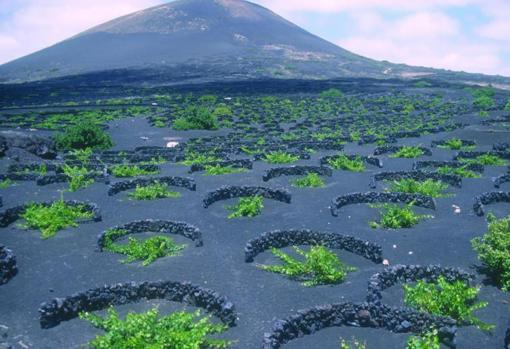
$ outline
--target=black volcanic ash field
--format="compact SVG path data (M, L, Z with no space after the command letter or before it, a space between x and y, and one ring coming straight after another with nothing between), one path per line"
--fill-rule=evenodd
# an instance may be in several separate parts
M255 265L275 263L275 258L267 251L256 256L254 263L246 263L244 249L248 241L272 230L305 229L352 236L381 246L383 257L391 266L439 264L444 267L457 267L475 275L475 284L481 285L480 299L490 304L476 313L480 319L496 326L491 335L469 326L459 326L456 337L458 348L502 348L510 317L510 295L497 288L479 268L480 264L469 240L487 231L487 221L473 212L474 197L485 192L510 191L510 183L494 188L492 178L508 173L508 166L486 166L480 179L463 179L461 188L449 186L450 197L436 199L436 210L417 208L418 212L435 216L409 229L372 229L368 223L378 217L377 210L365 204L342 206L337 217L332 216L329 207L336 196L357 192L368 192L371 176L378 172L411 171L416 161L451 161L458 152L431 146L431 141L455 138L477 142L475 151L490 152L495 144L510 142L509 112L502 111L509 95L499 90L495 97L496 104L483 118L472 105L469 92L462 88L418 87L399 83L380 85L373 82L352 90L343 86L343 102L328 100L311 91L285 92L283 86L279 93L215 91L219 103L224 103L232 109L233 116L220 118L223 127L218 131L175 131L171 129L174 116L186 104L195 103L201 92L192 94L168 92L167 100L149 93L116 105L97 104L94 96L81 96L77 106L64 105L72 96L59 96L51 108L18 105L21 109L1 109L1 124L4 130L19 129L30 134L49 136L53 130L30 131L53 114L105 110L120 110L119 117L106 123L115 145L110 152L96 154L107 163L123 158L137 162L135 148L145 146L158 147L144 153L149 157L157 153L172 160L160 165L160 176L190 177L196 182L196 191L173 187L183 195L179 198L148 201L129 200L125 191L108 197L108 185L99 181L80 191L64 194L64 199L92 202L99 207L103 220L60 231L52 239L42 240L38 231L21 229L18 221L0 230L0 244L8 247L16 255L18 274L0 287L0 325L7 327L5 341L20 349L23 344L30 348L77 348L102 333L77 317L49 329L41 329L38 311L41 303L90 289L117 283L165 280L191 283L216 291L234 304L238 321L221 337L236 340L233 349L262 348L264 333L270 333L276 320L287 318L301 309L333 303L365 301L369 277L387 267L341 249L334 250L344 262L357 268L340 285L305 287L298 282L260 269ZM197 248L191 240L172 234L176 241L188 245L179 256L163 258L146 267L138 263L121 264L122 256L97 249L97 236L108 228L144 219L186 222L202 232L203 246ZM334 169L324 188L307 189L292 187L289 181L296 176L282 176L263 182L263 175L271 168L298 165L319 166L321 157L341 153L372 156L377 145L372 141L360 145L349 136L371 136L392 145L419 145L431 149L432 155L414 159L390 158L388 154L378 155L384 168L368 165L362 174ZM207 208L202 207L207 193L223 186L260 186L291 191L291 204L267 199L261 215L253 218L227 219L226 205L234 204L236 199L215 202ZM328 328L289 342L284 348L339 348L339 338L355 337L367 342L367 348L403 348L410 333L392 333L386 330L343 326ZM190 167L179 164L179 158L191 149L213 151L222 159L253 159L253 169L243 173L207 177L201 172L189 173ZM33 201L40 202L58 200L66 182L41 186L34 180L16 180L14 185L0 191L4 203L1 211ZM2 174L7 174L11 164L44 163L59 164L64 154L55 160L42 160L22 150L10 149L0 161ZM194 308L180 303L161 300L145 300L116 307L122 313L147 310L157 303L162 312ZM257 153L278 148L304 157L291 165L273 165L258 159ZM397 307L403 306L403 292L399 284L382 292L382 303ZM487 204L485 210L501 218L510 214L510 203ZM164 149L168 141L177 141L181 144L175 149ZM375 191L384 192L385 184L378 181ZM406 114L402 107L411 103L414 109ZM161 129L153 125L158 119L163 123ZM110 175L111 183L123 181ZM457 214L453 205L461 207ZM138 106L141 110L128 109Z

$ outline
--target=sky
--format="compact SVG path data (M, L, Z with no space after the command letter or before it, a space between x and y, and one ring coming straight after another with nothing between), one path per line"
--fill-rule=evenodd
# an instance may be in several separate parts
M371 58L393 62L463 71L510 76L510 0L253 0L292 21L307 30L351 51ZM169 1L161 0L0 0L0 64L4 63L54 44L91 27L120 16Z

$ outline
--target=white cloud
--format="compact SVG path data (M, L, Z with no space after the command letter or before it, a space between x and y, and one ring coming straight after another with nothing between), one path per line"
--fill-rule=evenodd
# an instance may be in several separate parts
M34 0L20 0L18 9L7 19L0 22L0 64L49 46L89 28L114 18L161 3L161 0L90 0L86 1L78 0L48 0L44 1Z
M510 1L492 0L496 3L491 6L484 6L480 8L490 19L488 22L477 29L477 33L481 36L485 38L506 42L508 46L510 43Z
M508 18L504 19L498 19L491 22L478 28L478 34L484 37L491 39L509 42L510 44L510 22Z
M366 20L361 16L353 16L357 27L352 28L353 35L337 40L337 44L351 51L371 58L412 65L423 66L482 73L510 75L510 68L502 60L503 53L500 45L468 37L462 32L460 24L455 20L440 12L417 12L394 21L379 19L376 25L367 30Z
M313 1L305 0L258 0L257 2L266 6L276 11L284 13L304 11L313 12L325 12L327 13L345 11L360 10L396 9L401 10L420 10L440 7L459 6L464 6L481 0L317 0Z
M395 37L403 39L428 39L455 35L459 33L459 25L456 20L453 19L440 12L419 12L405 17L392 24L389 23L392 32Z

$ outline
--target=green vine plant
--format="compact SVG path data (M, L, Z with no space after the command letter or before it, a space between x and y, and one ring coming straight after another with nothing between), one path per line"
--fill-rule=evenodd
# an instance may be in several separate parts
M186 166L190 166L194 164L203 164L220 161L218 157L211 153L207 154L199 153L190 151L186 153L185 158L184 160L179 163Z
M478 254L478 258L486 266L492 277L494 277L504 291L510 291L510 215L505 218L498 219L492 214L487 214L488 230L482 237L473 238L472 242L472 246Z
M367 348L366 343L360 341L360 340L353 338L352 340L348 341L342 338L340 340L340 349L365 349Z
M90 171L85 167L75 166L71 166L65 163L62 168L64 173L68 178L69 184L69 188L67 189L71 192L74 192L80 189L84 189L94 183L94 179L90 177Z
M413 211L413 204L412 202L402 207L396 204L391 204L387 203L383 204L375 204L369 205L370 207L380 209L380 213L381 217L379 222L372 221L368 224L373 228L378 228L380 227L390 229L410 228L418 224L421 220L434 217L431 215L422 215L418 214Z
M134 191L128 194L129 197L138 200L151 200L167 198L178 198L182 195L180 192L172 191L168 190L168 185L164 183L157 182L144 186L137 185Z
M271 164L287 164L295 162L299 160L301 158L297 155L293 155L284 151L276 151L265 154L263 160Z
M477 164L487 166L504 166L508 165L508 161L496 155L492 154L483 154L473 158L460 158L459 161L468 164Z
M86 208L85 205L80 205L72 206L65 203L63 199L61 199L48 206L41 204L33 203L29 204L25 211L21 216L25 221L22 226L29 229L36 229L40 231L42 239L47 239L52 237L60 230L70 227L78 227L78 220L85 219L89 219L93 217L93 213Z
M159 171L148 170L144 169L137 165L122 164L120 165L114 165L111 169L112 174L116 177L120 178L133 177L148 175L154 175L159 173Z
M140 162L140 165L161 165L167 163L167 160L161 156L156 156L158 157L153 157L149 160Z
M450 196L450 194L444 192L450 187L448 185L438 180L428 179L424 181L418 181L411 178L405 178L393 181L389 183L388 192L401 192L415 194L420 194L437 198Z
M46 163L41 163L38 168L34 169L27 168L22 171L15 173L22 174L36 174L40 176L45 176L47 173L48 172Z
M105 240L104 249L109 251L127 256L123 263L131 263L138 260L142 260L142 265L146 266L151 264L160 258L176 256L187 246L176 244L172 238L165 236L154 236L142 241L136 239L132 237L128 237L128 242L125 244L116 244L114 241L118 238L126 235L128 232L123 229L110 229L105 235Z
M389 156L389 157L394 158L417 158L423 155L424 155L424 151L419 147L421 146L402 146L399 150Z
M246 172L246 169L242 168L236 168L231 166L211 165L206 165L205 168L205 174L211 176L225 175L229 174L242 173Z
M464 144L464 142L460 139L456 138L452 138L447 140L442 144L437 147L446 149L455 150L461 150L466 151L475 149L477 147L474 145L470 145Z
M75 149L70 151L70 154L76 158L78 162L79 162L84 166L88 165L93 154L93 152L92 148L87 148L83 149Z
M477 300L480 289L479 287L470 287L464 280L459 280L452 282L447 281L442 275L434 282L427 282L420 280L414 285L407 284L403 285L404 293L404 300L407 305L420 311L424 311L434 315L447 316L465 325L473 325L483 330L487 331L492 330L494 326L483 322L474 315L474 311L484 308L489 304L486 302L478 302Z
M80 318L87 321L96 328L103 330L105 334L98 336L87 344L94 349L135 349L148 348L161 349L165 348L180 349L228 349L234 342L232 341L212 338L209 336L223 333L228 329L227 325L212 323L210 316L202 316L200 311L191 312L181 311L171 313L165 316L161 316L158 309L154 308L144 313L129 313L122 320L114 308L109 308L105 317L87 312L80 312Z
M316 173L308 173L307 175L301 178L296 179L292 181L292 185L296 187L305 188L320 188L325 186L325 183L323 179Z
M326 284L337 284L344 281L348 273L356 270L356 268L348 266L341 261L336 254L324 247L325 246L313 246L307 251L294 246L293 249L297 254L304 258L303 262L291 256L276 248L272 248L270 251L284 263L281 265L259 265L258 267L266 271L282 274L296 280L301 281L303 285L308 287Z
M10 187L11 186L15 185L15 182L8 178L1 181L0 182L0 189L6 189Z
M365 169L365 165L361 157L357 156L353 159L351 159L344 154L342 154L328 160L328 164L334 169L339 170L344 170L354 172L363 172Z
M80 189L84 189L94 183L94 179L92 178L93 172L86 167L89 165L90 161L93 151L91 148L86 148L84 149L75 149L70 151L70 154L81 164L73 166L67 163L64 164L62 168L63 172L68 178L69 186L68 190L71 192L74 192Z
M263 196L254 196L252 197L244 197L240 198L238 203L234 205L229 206L225 207L232 212L228 217L229 219L245 217L254 217L261 214L262 210L264 207L263 200Z
M406 345L406 349L440 349L440 341L437 329L434 329L430 331L425 333L418 336L413 336L409 337Z
M442 166L437 168L437 172L441 174L450 175L457 175L463 178L481 178L481 175L478 173L467 169L467 165L465 165L460 167Z

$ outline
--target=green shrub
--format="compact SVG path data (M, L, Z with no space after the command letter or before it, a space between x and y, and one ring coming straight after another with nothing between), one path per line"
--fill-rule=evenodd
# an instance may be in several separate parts
M216 117L225 116L229 116L233 115L232 111L227 105L223 104L220 104L216 106L213 111L213 116Z
M462 162L469 164L478 164L486 166L488 165L491 166L505 166L509 163L506 160L496 155L492 154L483 154L473 158L460 158L459 161Z
M365 165L361 157L357 156L353 159L349 159L346 155L342 154L328 160L328 164L334 169L339 170L337 169L344 170L355 172L363 172L365 169Z
M85 188L89 186L94 183L94 179L89 178L90 173L88 169L85 167L74 166L70 166L64 163L63 170L64 174L68 177L69 181L69 191L74 192L80 189Z
M473 325L484 330L490 330L493 326L484 323L472 313L487 306L488 302L477 302L477 298L480 290L478 287L470 287L465 281L459 280L453 282L449 282L441 275L436 282L429 283L421 280L414 285L403 285L404 293L404 300L406 304L420 311L424 311L434 315L444 316L448 316L458 321L459 323Z
M340 349L366 349L366 344L356 339L352 339L351 341L347 341L341 338L340 345Z
M479 258L497 280L504 291L510 291L510 215L502 219L498 219L490 213L487 217L488 223L488 231L482 237L478 237L472 240L472 244L477 253Z
M184 111L182 116L174 120L173 127L176 130L190 130L194 129L213 130L218 130L218 122L216 117L211 110L212 109L202 106L188 106Z
M369 205L372 207L381 209L381 218L379 223L375 222L371 222L370 225L373 228L382 227L391 229L410 228L418 224L420 220L434 217L429 215L420 215L415 213L412 208L413 204L410 203L402 207L396 204L384 203L386 204L381 204Z
M134 199L139 200L152 200L166 198L179 198L181 195L181 193L173 191L168 191L168 185L160 182L155 182L155 183L144 186L137 185L134 191L128 194L128 196Z
M164 128L167 127L166 120L167 119L155 119L153 123L154 127L160 128Z
M504 111L510 111L510 99L509 99L506 104L504 108Z
M493 98L488 96L478 96L480 97L476 97L473 101L473 104L477 109L482 110L486 110L492 108L495 104L495 102Z
M448 140L447 140L442 144L437 147L442 148L454 150L470 150L475 148L475 146L473 145L465 145L461 139L456 138L452 138Z
M335 284L343 282L348 273L357 270L354 268L346 265L340 261L337 255L326 248L322 246L312 246L309 251L305 251L295 246L294 249L300 256L304 257L304 261L300 261L289 255L273 247L271 252L282 261L284 265L260 265L259 267L264 270L285 275L291 278L301 281L304 286L314 286L322 284Z
M255 196L251 197L244 197L240 198L238 204L230 206L226 208L232 212L228 217L230 219L234 218L247 217L254 217L260 214L264 206L263 203L263 196Z
M440 197L445 197L450 196L443 192L450 186L440 181L436 181L432 179L428 179L424 181L417 181L411 178L404 178L397 181L391 182L388 191L393 192L401 192L415 194L420 194L437 198Z
M481 88L475 89L471 91L474 98L473 103L473 105L477 108L481 110L485 110L490 108L494 106L495 102L493 98L495 94L495 92L493 88L489 87L483 87Z
M301 158L297 155L290 154L284 151L275 151L264 155L264 160L269 163L272 164L285 164L292 163L297 161Z
M440 342L437 329L431 331L419 336L411 336L407 342L406 349L440 349Z
M323 179L316 173L308 173L305 177L299 178L292 181L292 184L297 187L303 187L315 188L324 187L325 183Z
M62 199L47 206L41 204L33 203L29 204L25 211L21 216L25 221L24 226L30 229L38 229L41 233L41 238L45 239L53 237L57 231L70 227L77 227L78 225L77 221L81 219L89 219L93 217L93 213L86 209L84 205L71 206L66 204Z
M338 99L343 97L343 93L339 90L334 88L331 88L327 90L321 92L320 95L323 98L329 98Z
M217 175L222 175L247 172L246 171L246 169L242 168L236 168L231 166L211 165L206 165L205 167L205 171L206 175L216 176Z
M122 262L126 263L130 263L137 260L143 260L142 265L146 266L163 257L178 255L181 250L184 249L185 245L178 245L170 237L164 236L155 236L145 240L140 241L132 237L128 237L128 244L115 244L114 239L126 235L128 232L122 229L110 229L105 236L105 249L112 252L122 254L127 256L127 259Z
M214 95L202 95L198 100L201 105L210 106L214 105L217 101L218 97Z
M194 152L187 152L184 160L180 162L181 164L186 166L190 166L194 164L204 164L214 162L216 162L220 160L219 158L212 154L206 154Z
M59 149L69 150L76 149L84 149L88 148L97 149L107 149L111 147L113 143L109 135L98 125L88 121L87 121L74 125L68 126L63 133L57 134L55 137L56 144Z
M153 171L144 169L137 165L133 165L123 164L121 165L114 165L111 169L111 173L116 177L122 178L129 177L133 177L147 175L152 175L157 174L160 172L158 171Z
M421 80L416 82L415 82L414 86L418 88L424 88L431 87L432 85L432 84L426 81Z
M14 183L12 180L11 180L7 178L8 179L5 179L1 181L0 182L0 189L5 189L15 184Z
M467 169L467 165L464 166L458 167L442 166L437 168L437 172L441 174L450 175L457 175L463 178L479 178L482 176L478 173Z
M200 349L204 348L219 349L229 348L233 342L225 340L208 338L211 335L223 333L229 327L211 322L210 317L201 317L201 312L174 312L168 315L160 317L159 310L155 308L144 313L129 313L123 321L114 309L110 307L105 318L86 312L80 313L80 318L89 322L95 327L105 331L104 335L98 336L89 343L90 347L97 349L135 349L148 348L161 349L165 348L180 349Z
M421 146L402 146L398 151L393 154L390 155L390 157L395 158L417 158L423 155L424 155L424 151L419 147Z

